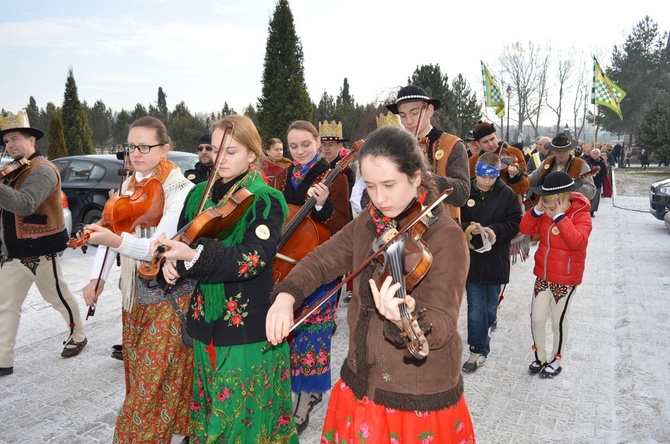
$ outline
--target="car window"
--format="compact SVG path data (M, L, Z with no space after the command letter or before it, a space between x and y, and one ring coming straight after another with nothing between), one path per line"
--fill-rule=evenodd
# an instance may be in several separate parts
M61 171L62 179L65 182L84 182L97 183L104 177L105 169L99 165L89 161L83 160L72 160L66 172Z

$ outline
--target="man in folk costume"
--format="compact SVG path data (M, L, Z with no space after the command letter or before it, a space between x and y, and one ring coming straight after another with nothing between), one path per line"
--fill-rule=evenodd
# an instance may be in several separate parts
M403 126L410 132L417 136L426 156L439 192L452 187L454 189L446 199L451 216L456 219L460 219L460 207L466 203L470 192L470 181L468 171L468 158L464 142L456 136L443 131L431 125L431 119L435 112L442 105L440 100L429 97L425 90L418 86L408 85L399 90L395 103L385 106L389 111L399 115Z
M529 188L529 178L524 174L526 167L525 157L522 151L517 148L510 146L505 142L498 140L495 124L481 121L474 127L474 135L475 143L481 147L481 152L470 157L469 162L470 179L476 178L475 167L477 162L481 154L488 152L494 153L501 159L503 167L500 173L501 179L518 195L520 205L524 195Z
M25 166L21 166L6 175L0 185L0 229L2 249L0 260L0 280L4 286L0 302L0 376L13 374L14 348L20 320L21 308L33 283L37 285L42 297L56 309L64 319L70 331L60 356L67 358L78 355L86 345L87 341L78 304L64 280L58 252L64 251L69 238L64 223L62 204L61 181L58 169L35 149L35 142L44 136L43 131L31 127L27 116L23 111L15 115L11 113L0 115L0 137L11 157L16 161L26 161Z
M546 176L550 173L556 171L566 171L574 180L584 174L581 186L576 190L591 200L595 194L596 188L592 177L588 176L591 169L584 159L578 157L574 157L571 153L577 145L576 141L569 139L565 133L558 133L549 143L545 144L546 148L554 153L548 156L537 169L530 174L529 179L531 188L535 188L543 183ZM532 195L530 200L534 200Z
M527 170L529 174L536 170L550 153L547 148L547 143L548 145L551 141L550 137L542 136L536 140L535 146L527 156Z

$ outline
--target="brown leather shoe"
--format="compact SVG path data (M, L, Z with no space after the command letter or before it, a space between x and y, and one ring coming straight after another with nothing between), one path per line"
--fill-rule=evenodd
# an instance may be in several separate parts
M80 342L77 342L71 339L66 343L63 350L61 354L62 357L67 358L73 357L78 355L83 349L87 343L87 338L84 338L84 340Z

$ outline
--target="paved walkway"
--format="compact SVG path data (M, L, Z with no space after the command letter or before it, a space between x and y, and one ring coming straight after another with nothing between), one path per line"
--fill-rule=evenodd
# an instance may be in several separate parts
M541 380L528 374L527 365L531 361L529 316L532 281L532 259L512 266L512 282L508 286L500 310L498 329L493 333L492 351L485 366L472 375L464 375L465 389L479 443L670 443L670 239L662 223L648 213L648 197L630 198L604 199L594 221L594 229L590 240L584 285L580 286L570 310L570 337L564 359L564 372L554 380ZM109 357L111 345L120 342L121 327L119 292L110 284L102 296L95 317L87 321L89 344L79 357L67 359L60 358L61 343L67 336L60 317L32 290L25 304L16 350L15 374L0 379L0 443L46 444L111 443L115 418L123 397L122 363ZM86 256L70 250L62 256L65 275L73 290L78 291L88 279L94 248ZM336 379L347 346L346 309L341 306L333 353ZM326 403L326 399L312 412L310 426L303 434L300 442L318 444ZM459 327L465 341L465 299ZM117 282L114 274L108 282Z

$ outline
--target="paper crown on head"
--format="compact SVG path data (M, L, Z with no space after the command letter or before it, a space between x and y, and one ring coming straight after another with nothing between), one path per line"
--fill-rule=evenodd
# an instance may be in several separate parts
M44 134L40 129L30 127L28 115L24 111L20 111L16 114L9 112L0 113L0 139L8 132L17 131L28 133L38 140L42 138Z
M319 123L319 134L321 141L332 141L343 142L349 140L342 137L342 123L334 120L330 122L325 120L321 123Z
M398 115L394 114L394 113L390 111L385 115L381 112L378 117L375 118L376 122L377 128L386 127L395 127L402 128Z

